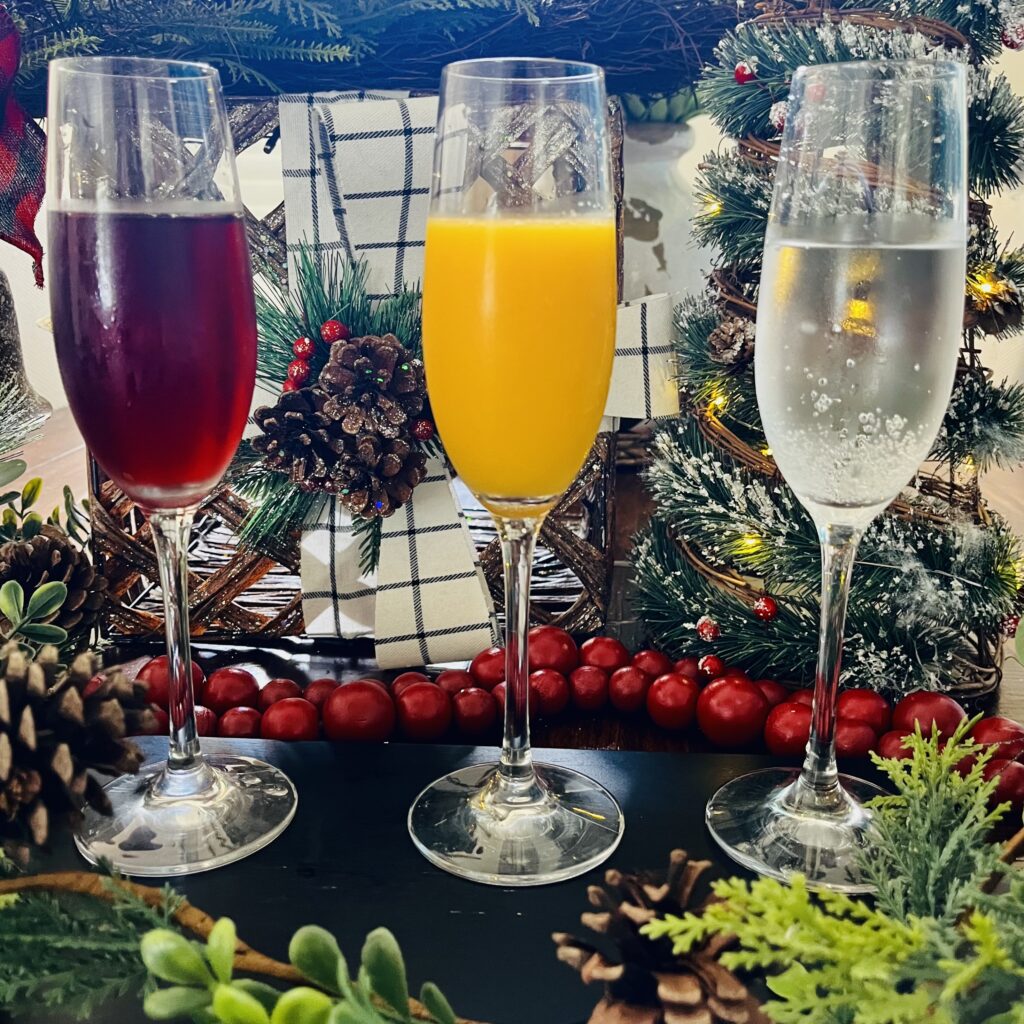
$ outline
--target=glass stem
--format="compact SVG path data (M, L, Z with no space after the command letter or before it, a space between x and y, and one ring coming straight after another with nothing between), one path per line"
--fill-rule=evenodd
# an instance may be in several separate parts
M508 519L495 517L502 548L504 567L506 628L505 674L506 690L503 741L499 772L502 781L512 786L530 785L534 780L529 728L529 671L527 637L529 625L529 599L532 564L535 544L543 518L539 517L527 519Z
M845 618L854 561L861 534L860 530L846 526L827 526L819 530L822 566L822 592L819 646L810 736L799 789L820 803L830 803L841 794L835 756L836 703L840 672Z
M169 737L168 770L172 772L193 769L200 760L200 749L196 725L190 651L187 576L187 550L193 515L191 511L176 510L152 513L150 519L157 559L164 604L169 678Z

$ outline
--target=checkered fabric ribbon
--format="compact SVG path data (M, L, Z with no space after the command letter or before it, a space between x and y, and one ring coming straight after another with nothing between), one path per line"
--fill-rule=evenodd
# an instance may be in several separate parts
M33 225L44 195L45 135L36 123L28 118L14 96L13 82L19 66L20 54L20 38L13 19L5 7L0 6L0 105L2 112L0 123L0 239L20 248L32 257L36 284L43 285L42 248Z
M316 256L337 250L368 263L371 293L379 297L421 280L438 100L361 92L285 95L280 101L287 239L292 258L305 243ZM437 466L403 509L385 522L380 565L375 579L359 576L357 543L348 515L332 502L324 519L303 536L301 569L306 630L310 635L375 636L378 661L387 668L466 658L493 641L493 607L467 530L443 469ZM640 418L678 413L670 348L671 312L668 296L651 296L620 308L616 345L617 356L606 415Z

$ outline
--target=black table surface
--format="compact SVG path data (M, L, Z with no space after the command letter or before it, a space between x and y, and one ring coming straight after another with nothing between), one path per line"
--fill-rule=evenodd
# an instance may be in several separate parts
M604 867L566 883L525 889L503 889L464 881L434 868L416 851L406 831L406 812L424 785L460 765L496 757L494 748L396 743L367 746L204 739L204 749L251 753L281 766L295 782L299 795L298 811L290 827L270 846L233 866L171 881L197 906L215 916L230 915L243 938L262 952L286 960L288 939L301 924L318 923L335 933L350 964L357 961L364 936L380 924L393 930L405 953L413 992L427 979L439 983L460 1015L491 1024L573 1024L586 1020L600 995L599 986L584 987L577 974L556 959L551 934L560 930L580 934L579 914L587 909L586 886L602 879ZM628 870L664 867L671 849L682 846L695 857L712 859L724 874L737 871L719 852L702 823L707 797L733 776L773 763L760 755L678 754L543 749L536 758L576 768L604 784L619 800L626 818L625 838L606 864ZM124 1001L93 1016L93 1024L135 1024L144 1020L138 1002ZM84 866L68 840L38 867L46 871ZM164 739L143 740L148 757L160 757L167 748Z

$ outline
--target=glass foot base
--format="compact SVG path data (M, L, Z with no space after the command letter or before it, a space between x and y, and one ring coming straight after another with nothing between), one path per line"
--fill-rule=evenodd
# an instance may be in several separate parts
M131 876L171 876L203 872L237 861L261 849L277 837L293 819L297 806L297 795L289 778L275 767L250 757L212 754L190 771L167 773L164 761L144 765L138 774L119 777L104 787L114 809L110 817L89 810L75 838L80 852L89 862L108 861L116 870Z
M799 772L794 769L767 769L736 778L719 789L707 804L706 821L712 836L735 861L759 874L782 880L797 872L804 874L810 887L852 893L871 893L875 887L862 878L858 867L858 853L876 841L871 815L863 803L885 792L872 783L844 775L839 776L842 788L823 799L799 781Z
M553 883L579 876L603 862L618 846L624 830L624 818L614 798L594 780L563 767L535 764L536 777L514 787L503 785L495 763L465 767L430 785L417 798L409 812L408 825L413 842L429 861L446 871L473 881L499 886L527 886Z

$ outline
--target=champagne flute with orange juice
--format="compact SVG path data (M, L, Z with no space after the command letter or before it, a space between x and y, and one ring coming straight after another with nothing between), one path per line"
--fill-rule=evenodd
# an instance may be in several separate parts
M465 767L433 783L418 796L409 813L409 830L420 851L435 864L464 878L502 886L543 884L574 877L601 863L618 845L625 823L615 799L596 781L561 766L533 763L529 737L528 599L533 550L543 520L578 473L594 441L606 401L614 352L616 297L616 239L602 71L591 64L512 57L450 64L443 73L430 214L426 237L423 312L424 359L433 414L453 467L494 517L502 544L505 569L506 691L503 746L499 762Z

